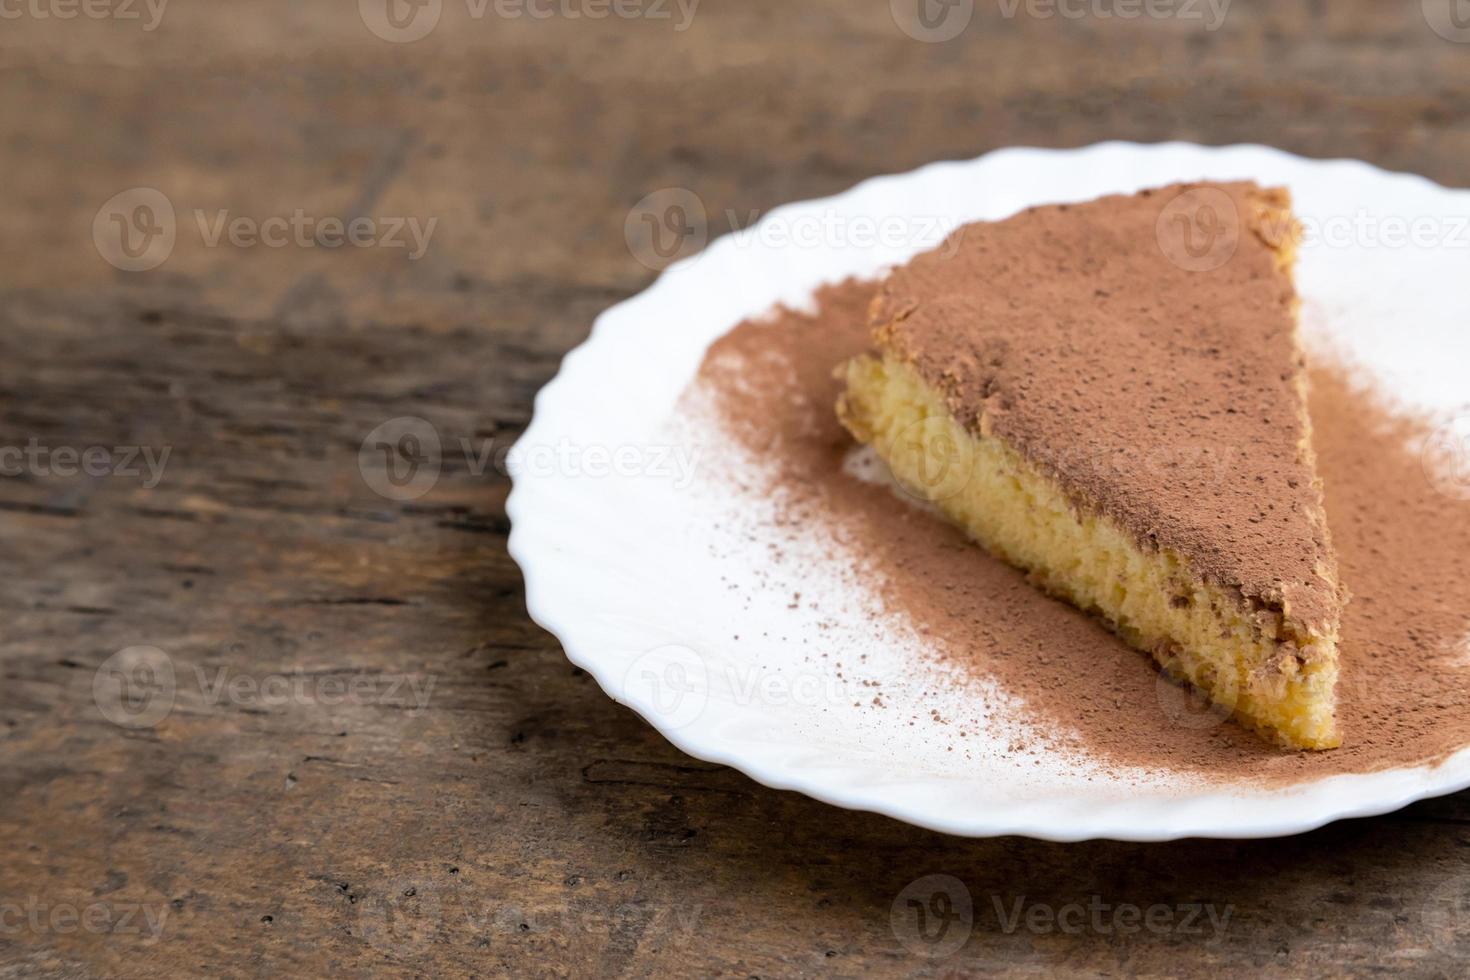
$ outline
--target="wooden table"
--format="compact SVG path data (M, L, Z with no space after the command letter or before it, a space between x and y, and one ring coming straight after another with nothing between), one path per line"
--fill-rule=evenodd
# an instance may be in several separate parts
M1470 954L1470 794L1288 840L1137 845L953 839L758 786L736 772L685 758L631 712L612 703L525 615L519 573L506 554L504 450L528 422L533 396L603 308L643 288L654 275L624 238L629 209L657 188L686 188L706 207L712 236L782 202L834 193L865 177L1014 144L1069 146L1110 138L1269 142L1309 156L1351 156L1461 184L1470 147L1470 46L1436 34L1418 2L1234 2L1224 20L1123 16L1130 0L1020 5L979 2L965 31L942 44L914 40L880 0L706 0L687 23L673 2L596 20L597 0L525 7L443 0L427 37L400 43L425 22L383 18L382 4L176 3L155 20L141 1L62 18L68 0L28 0L0 25L0 154L5 222L0 337L3 664L0 793L0 975L616 976L1125 975L1465 975ZM381 423L408 415L429 421L451 450L432 489L373 492L358 463L364 440ZM951 875L974 911L918 939L904 888L926 875ZM434 224L422 256L394 245L384 218ZM363 247L321 245L355 216ZM929 912L939 891L963 898L948 879L918 886ZM118 673L144 684L119 701Z

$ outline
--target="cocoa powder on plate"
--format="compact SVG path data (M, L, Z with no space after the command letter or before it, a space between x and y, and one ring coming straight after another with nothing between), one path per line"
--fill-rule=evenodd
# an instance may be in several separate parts
M868 310L875 284L851 280L818 292L813 313L784 309L738 325L712 345L690 390L715 407L721 427L749 453L768 462L770 486L749 488L781 501L780 514L763 533L775 547L793 524L819 522L847 554L860 556L855 574L880 600L884 615L903 617L926 641L929 655L993 680L1023 703L1032 726L1048 733L1048 750L1078 752L1098 761L1221 778L1290 782L1441 760L1470 741L1470 502L1435 488L1413 446L1425 423L1397 415L1330 355L1312 358L1310 407L1329 520L1345 583L1352 596L1343 619L1338 711L1344 747L1325 753L1285 752L1232 722L1214 724L1182 709L1184 694L1160 677L1147 657L1123 644L1092 617L1030 588L1022 574L982 551L957 530L917 506L906 506L888 486L858 478L843 469L854 443L835 419L836 365L869 347Z

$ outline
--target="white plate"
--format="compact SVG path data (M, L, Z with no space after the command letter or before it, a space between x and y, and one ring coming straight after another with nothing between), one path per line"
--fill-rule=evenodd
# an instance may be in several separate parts
M738 322L780 303L807 305L815 288L851 275L870 276L931 246L959 222L1001 218L1029 205L1086 199L1184 180L1249 178L1290 187L1309 233L1297 269L1307 331L1328 329L1403 402L1435 413L1463 412L1470 347L1462 290L1470 251L1470 194L1354 161L1313 161L1265 147L1107 144L1076 150L1006 149L972 161L937 163L907 174L871 179L836 197L780 207L743 234L728 235L666 271L647 291L606 311L536 400L534 419L512 456L511 553L524 572L529 612L614 699L631 706L687 754L737 768L761 783L961 836L1020 835L1062 841L1098 838L1158 841L1190 836L1245 838L1298 833L1344 817L1372 815L1470 786L1470 750L1439 765L1332 777L1283 789L1211 784L1165 772L1110 773L1073 764L1017 767L1006 745L1026 728L999 697L956 752L953 728L930 723L930 709L976 712L975 680L939 677L901 623L869 621L872 601L837 572L817 578L765 563L762 542L744 541L724 517L733 505L755 516L763 505L718 476L761 461L696 456L733 451L673 422L673 409L710 343ZM887 709L871 710L863 681L880 681Z

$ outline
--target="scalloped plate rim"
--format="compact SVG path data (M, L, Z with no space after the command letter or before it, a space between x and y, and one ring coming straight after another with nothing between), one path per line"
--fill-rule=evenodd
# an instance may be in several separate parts
M1156 804L1161 809L1187 810L1187 820L1162 814L1158 825L1143 827L1102 819L1096 809L1069 823L1057 822L1057 806L1004 804L1003 814L989 813L962 820L943 818L885 797L892 784L834 785L826 775L843 770L791 771L698 737L699 726L670 730L624 697L615 672L588 651L594 644L583 637L574 613L556 612L557 599L547 587L546 567L531 540L530 485L515 477L504 507L511 525L507 551L522 571L529 617L557 639L569 661L592 676L606 695L636 712L682 752L703 761L729 767L770 788L797 792L829 805L879 814L925 829L962 837L1021 836L1058 843L1105 839L1132 842L1163 842L1188 838L1261 839L1308 832L1340 820L1384 815L1419 801L1470 789L1470 746L1439 762L1360 773L1342 774L1283 788L1279 794L1297 816L1270 815L1241 823L1219 815L1217 808L1233 800L1228 793L1192 794ZM1265 154L1296 163L1361 171L1376 178L1423 185L1436 191L1470 195L1470 191L1448 187L1420 174L1392 171L1352 157L1309 158L1258 143L1205 146L1186 141L1143 143L1112 140L1074 148L1002 147L968 160L937 160L903 173L872 176L835 195L785 203L761 215L760 224L801 208L839 204L884 183L918 180L935 169L977 167L1003 156L1083 156L1114 152L1163 153L1180 150L1223 156L1229 154ZM712 241L704 251L671 264L645 289L601 311L586 339L564 355L556 375L535 394L532 417L519 442L533 443L553 413L553 405L569 382L568 368L618 340L607 329L608 321L631 305L642 302L682 274L686 267L732 248L732 235ZM1362 783L1386 782L1391 777L1422 780L1419 785L1391 795L1373 797Z

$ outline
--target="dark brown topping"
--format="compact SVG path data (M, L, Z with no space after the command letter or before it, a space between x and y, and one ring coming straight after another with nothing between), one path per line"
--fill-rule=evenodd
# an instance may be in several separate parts
M1178 186L1081 204L1033 208L1005 221L964 226L943 246L894 271L883 284L873 310L879 345L914 364L925 380L944 394L951 412L968 427L1001 437L1060 483L1078 507L1108 514L1144 545L1175 550L1204 578L1240 593L1255 612L1284 614L1287 637L1303 626L1315 633L1335 634L1341 611L1336 562L1328 537L1311 452L1302 386L1303 360L1296 341L1294 288L1271 241L1282 239L1286 197L1248 184Z

